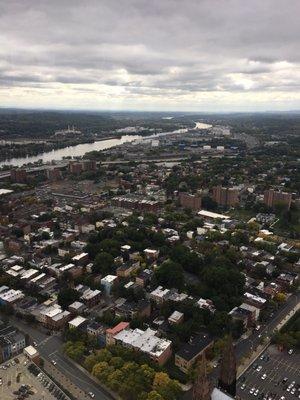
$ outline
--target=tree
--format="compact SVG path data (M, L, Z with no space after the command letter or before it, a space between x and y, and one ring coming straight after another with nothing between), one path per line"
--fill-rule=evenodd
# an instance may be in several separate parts
M165 262L156 270L155 274L158 284L170 288L177 288L179 289L183 287L184 283L184 279L183 270L180 264L174 262L170 260Z
M170 379L170 378L167 373L161 372L157 372L154 377L153 384L153 389L159 393L164 399L169 400L177 399L181 393L181 389L179 384L177 381Z
M117 257L119 254L120 248L120 244L117 240L111 239L105 239L100 242L100 247L102 251L110 254L114 257Z
M79 299L79 294L75 289L69 288L63 288L58 294L58 304L64 309L66 309L70 304Z
M92 373L96 378L105 383L106 383L110 374L114 372L114 368L104 361L97 363L93 368Z
M164 400L163 398L157 391L153 390L147 394L146 400Z
M170 256L173 261L179 263L183 268L185 270L189 272L198 274L199 276L201 269L202 271L203 262L202 258L198 257L200 256L194 252L190 251L186 246L182 245L176 245L171 251Z
M103 251L103 252L98 253L95 258L93 265L93 272L96 273L100 273L104 275L106 275L112 272L112 268L114 263L114 257L110 254L108 253Z
M124 365L124 362L122 358L120 357L112 357L110 360L110 365L111 365L116 368L119 369Z
M279 302L280 303L281 303L285 302L286 298L286 295L284 293L280 292L275 295L275 300Z
M49 232L45 231L43 231L41 235L41 239L44 240L49 240L50 239L50 235Z
M65 344L64 349L64 350L68 356L78 362L81 361L82 358L85 350L85 346L83 342L71 342L69 341Z
M223 334L228 332L229 328L230 317L229 316L226 312L220 312L216 311L212 320L208 325L208 329L211 335L216 336L222 336Z

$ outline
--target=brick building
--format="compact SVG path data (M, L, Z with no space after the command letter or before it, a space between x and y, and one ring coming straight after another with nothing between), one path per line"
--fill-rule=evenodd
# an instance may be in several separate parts
M213 200L219 205L227 207L232 207L238 204L239 200L238 195L239 193L237 189L231 188L225 188L220 186L216 186L211 190L213 191L212 196Z
M267 206L272 208L277 204L281 204L285 205L287 209L290 209L292 198L292 194L286 192L276 191L273 189L269 189L264 192L264 202Z
M201 196L187 193L179 193L179 201L181 206L185 208L192 209L192 210L199 211L201 208L202 201Z
M11 180L16 183L26 183L27 181L27 173L25 169L12 169L10 173Z

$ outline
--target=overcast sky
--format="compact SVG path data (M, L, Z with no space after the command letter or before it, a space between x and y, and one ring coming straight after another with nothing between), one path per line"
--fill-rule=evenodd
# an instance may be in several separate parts
M0 107L39 107L48 108L168 110L214 111L291 110L300 108L300 0L83 0L0 0Z

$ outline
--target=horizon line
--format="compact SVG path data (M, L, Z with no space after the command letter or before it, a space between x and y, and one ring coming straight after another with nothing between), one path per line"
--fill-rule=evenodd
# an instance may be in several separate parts
M154 110L131 109L106 109L72 108L32 107L26 107L0 106L0 110L10 110L33 111L39 111L62 112L80 112L117 113L115 112L124 113L161 113L165 114L169 113L173 113L206 114L242 114L262 114L271 113L275 114L286 113L284 114L293 113L300 113L300 109L280 110L259 110L245 111L241 110L215 111L210 111L204 110L200 111L186 110L161 110L152 109Z

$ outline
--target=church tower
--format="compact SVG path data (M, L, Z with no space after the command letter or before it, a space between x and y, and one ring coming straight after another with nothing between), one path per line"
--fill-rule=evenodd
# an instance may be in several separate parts
M236 373L237 375L236 359L231 334L228 339L224 348L220 367L219 388L233 397L235 397L236 393Z
M207 375L206 366L206 359L204 355L203 355L201 360L199 363L197 370L197 377L195 382L193 386L193 400L211 400L211 393L213 388L211 382L208 377Z

